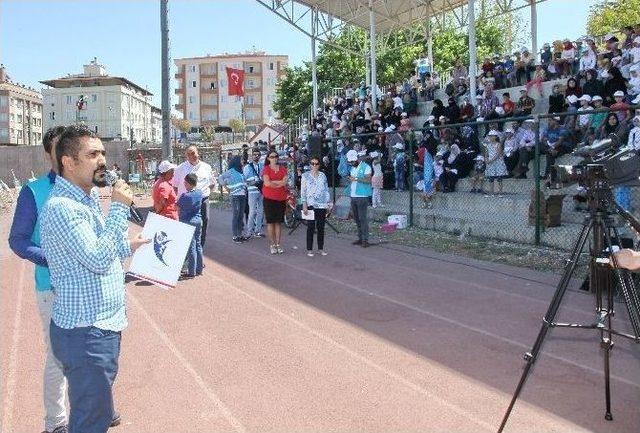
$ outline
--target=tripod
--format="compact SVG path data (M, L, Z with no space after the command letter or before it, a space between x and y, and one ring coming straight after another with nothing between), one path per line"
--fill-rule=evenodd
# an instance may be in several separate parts
M618 231L613 222L613 215L618 214L636 230L640 233L640 222L616 203L602 167L598 165L591 165L592 172L588 184L589 215L585 218L582 228L564 269L563 274L544 317L542 326L531 351L524 354L526 365L497 433L503 432L516 401L537 358L549 330L553 327L591 329L600 333L600 346L604 351L605 403L605 420L612 420L610 382L610 352L613 347L612 336L614 335L640 342L640 300L631 275L619 268L615 255L611 255L613 244L612 239L619 241ZM591 247L589 265L589 280L590 290L596 295L596 315L594 323L559 323L554 321L580 257L591 234ZM612 321L614 314L614 289L611 276L612 271L627 309L633 334L619 331L614 328ZM599 257L603 254L611 258Z

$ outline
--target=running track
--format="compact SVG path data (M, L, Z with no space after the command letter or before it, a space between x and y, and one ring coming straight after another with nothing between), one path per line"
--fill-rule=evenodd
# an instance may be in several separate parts
M269 256L265 239L238 245L231 243L229 212L214 210L205 251L205 276L180 283L176 290L166 291L136 282L128 283L129 328L124 332L119 376L113 393L124 422L114 433L191 432L495 432L523 368L522 353L531 349L558 278L551 275L394 245L377 245L366 250L352 246L347 236L330 236L326 243L330 256L309 258L304 253L304 227L284 239L285 255ZM613 422L604 421L602 355L594 332L553 329L508 425L508 432L636 432L640 430L640 347L617 339L612 361ZM0 254L0 433L42 431L41 387L43 347L33 288L32 266L12 255L6 243L11 215L1 215L0 234L4 238ZM571 290L565 301L560 319L593 321L593 297ZM624 324L624 312L620 308L616 322Z

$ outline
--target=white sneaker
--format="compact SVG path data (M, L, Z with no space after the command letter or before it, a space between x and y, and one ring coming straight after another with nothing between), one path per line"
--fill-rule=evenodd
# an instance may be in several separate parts
M314 257L314 253L312 251L308 251L307 254L308 257Z
M279 254L283 254L284 252L283 248L279 245L275 245L275 247L278 255Z
M270 248L270 253L273 254L277 254L278 252L276 245L271 245Z
M327 256L329 254L323 250L320 250L320 254L323 256Z

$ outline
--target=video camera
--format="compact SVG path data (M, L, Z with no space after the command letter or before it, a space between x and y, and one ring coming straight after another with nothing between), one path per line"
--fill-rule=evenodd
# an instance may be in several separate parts
M593 144L576 149L572 154L585 159L576 165L556 165L552 167L552 177L559 183L568 184L577 182L588 187L595 184L599 180L606 180L610 186L640 186L640 158L635 149L627 147L620 148L620 138L614 134L610 134L607 138L595 141Z

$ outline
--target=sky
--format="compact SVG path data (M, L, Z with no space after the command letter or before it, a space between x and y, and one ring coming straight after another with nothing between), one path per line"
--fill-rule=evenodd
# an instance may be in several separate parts
M109 75L125 77L154 94L153 103L160 106L160 25L158 0L65 0L0 0L0 63L4 64L12 80L39 89L44 86L38 82L82 72L82 67L95 57L105 66ZM290 65L297 65L310 60L310 41L306 36L253 0L169 0L171 57L176 58L241 52L254 49L265 51L270 54L288 55ZM598 0L548 0L538 5L538 33L539 47L544 42L566 37L575 38L584 35L588 10ZM525 8L521 13L528 29L529 13Z

